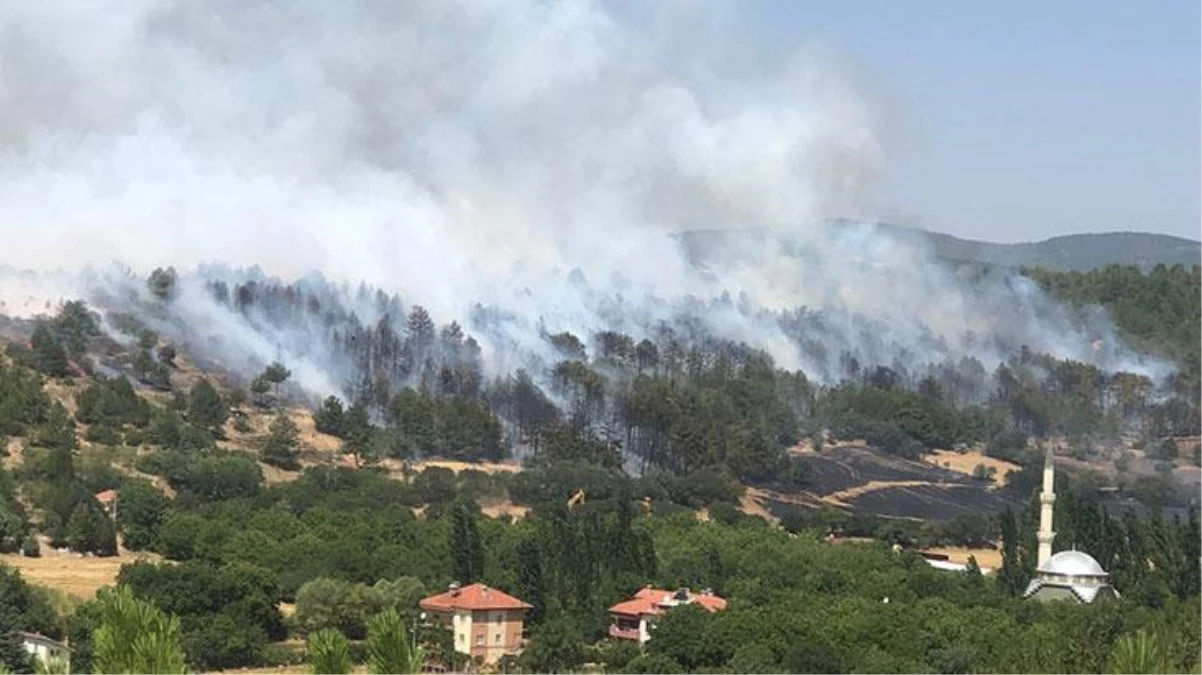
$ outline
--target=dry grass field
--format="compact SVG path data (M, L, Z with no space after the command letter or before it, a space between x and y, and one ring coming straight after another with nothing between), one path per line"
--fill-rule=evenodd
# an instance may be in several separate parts
M961 453L950 450L937 450L922 457L925 462L960 473L971 476L978 465L994 468L995 473L992 479L993 487L1000 488L1006 484L1010 473L1020 470L1020 466L1014 463L986 456L981 451L977 450Z
M500 473L516 473L522 471L522 467L515 462L466 462L447 460L424 460L410 463L411 470L419 472L432 467L446 468L458 473L465 470L475 470L491 474Z
M54 589L80 599L92 599L99 588L114 584L122 565L140 560L158 561L161 557L154 554L122 550L119 556L99 557L84 556L71 552L59 552L50 547L44 537L42 541L42 556L38 558L29 558L19 554L0 554L0 561L19 570L24 580Z
M960 547L936 547L923 550L926 552L947 555L951 562L966 564L970 556L975 558L979 566L984 568L999 569L1002 563L1000 550L990 548L979 548L975 549Z

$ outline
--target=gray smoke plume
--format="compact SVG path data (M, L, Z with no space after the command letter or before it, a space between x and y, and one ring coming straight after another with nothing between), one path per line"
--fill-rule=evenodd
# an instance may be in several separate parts
M392 1L146 0L113 3L12 1L0 5L0 264L63 274L0 280L5 313L43 311L40 294L93 297L98 287L133 288L122 275L71 273L115 260L140 274L166 264L189 270L213 261L293 278L317 271L332 281L364 282L428 307L438 319L468 322L476 305L498 309L511 319L479 330L485 357L497 369L514 365L511 350L541 351L540 326L586 334L607 327L642 335L671 317L694 316L712 333L768 350L785 368L804 368L820 379L838 376L825 355L855 350L868 363L975 356L990 364L1022 344L1057 355L1155 375L1163 365L1140 360L1122 347L1104 317L1083 324L1018 277L972 283L936 262L926 249L863 224L831 226L829 217L858 213L864 192L884 167L882 121L834 56L814 43L771 61L738 24L737 4L670 2L618 11L608 3L583 0ZM212 302L200 281L185 275L174 318L157 327L261 363L284 351L305 388L318 396L339 387L335 365L306 349L302 325L289 334L253 325ZM765 236L731 238L688 256L674 234L687 229L765 228Z

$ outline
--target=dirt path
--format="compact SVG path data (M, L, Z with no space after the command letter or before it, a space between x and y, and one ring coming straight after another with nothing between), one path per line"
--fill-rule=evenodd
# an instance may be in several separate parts
M6 448L7 453L3 460L3 465L5 469L12 470L20 466L23 462L23 453L24 445L23 440L19 437L9 437L7 441Z
M770 522L776 524L780 520L763 506L763 499L767 496L764 491L756 488L747 487L743 495L740 499L740 509L744 514L761 517Z

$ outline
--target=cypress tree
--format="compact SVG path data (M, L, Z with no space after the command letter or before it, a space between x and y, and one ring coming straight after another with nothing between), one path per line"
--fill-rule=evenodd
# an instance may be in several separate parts
M1002 567L998 574L999 581L1004 591L1014 597L1023 591L1027 580L1019 552L1019 535L1016 521L1013 511L1007 506L1001 517L1000 527L1002 540Z
M467 503L461 501L456 503L452 510L451 548L456 580L466 584L472 583L482 575L484 562L483 546L475 518Z

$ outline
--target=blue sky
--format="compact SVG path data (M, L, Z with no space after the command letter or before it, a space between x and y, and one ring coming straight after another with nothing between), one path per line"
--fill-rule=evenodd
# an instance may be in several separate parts
M885 136L890 168L870 207L881 218L959 235L998 241L1028 240L1072 232L1142 230L1198 238L1200 217L1200 3L1196 1L1110 2L1057 0L1049 3L856 0L852 2L795 2L788 0L748 0L737 5L748 25L770 49L783 50L815 40L847 61L870 96L881 101L891 131Z

